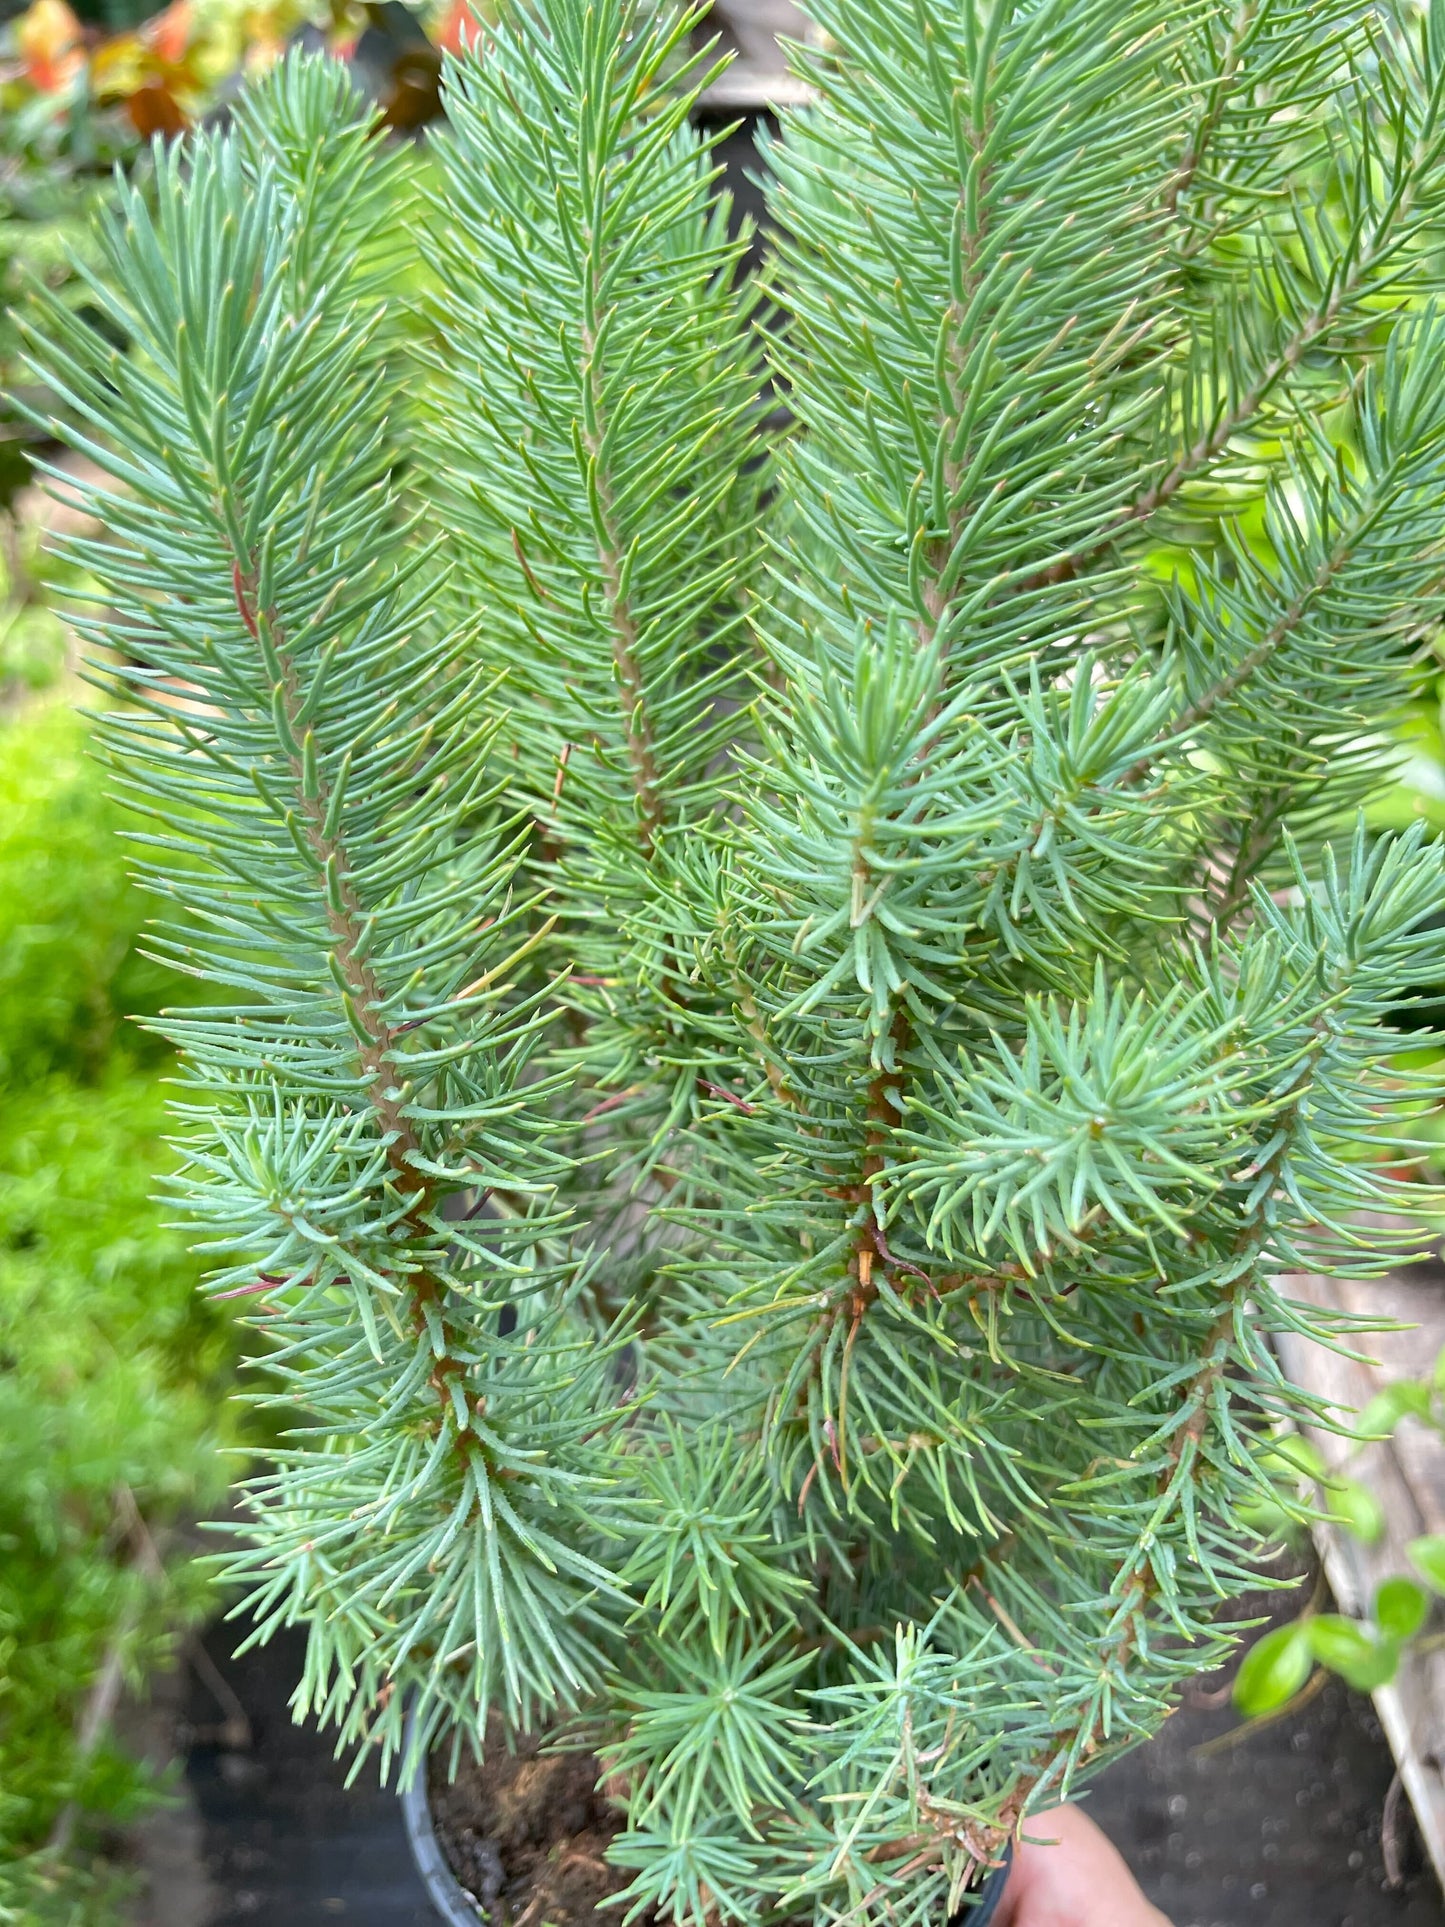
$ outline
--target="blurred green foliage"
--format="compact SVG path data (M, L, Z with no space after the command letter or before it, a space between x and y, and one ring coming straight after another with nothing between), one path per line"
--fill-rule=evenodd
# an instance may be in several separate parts
M0 767L0 1076L12 1089L33 1087L51 1071L87 1081L99 1076L115 1056L156 1055L159 1045L123 1018L155 1014L167 992L170 975L138 954L136 947L148 906L126 877L118 811L106 800L104 771L86 753L83 724L64 704L51 702L12 721L5 729Z
M1445 673L1435 673L1427 682L1401 722L1399 733L1402 754L1395 782L1372 798L1369 814L1372 824L1381 829L1402 827L1422 818L1438 831L1445 831ZM1442 941L1442 982L1445 982L1445 941Z
M156 1173L166 1166L163 1046L125 1016L154 1012L167 994L165 975L137 952L147 902L126 880L116 807L106 798L104 772L87 755L85 724L62 703L49 699L0 722L0 1922L106 1922L124 1886L103 1857L108 1834L155 1796L142 1770L105 1738L89 1753L76 1742L89 1693L109 1659L137 1684L206 1606L206 1588L174 1528L220 1500L226 1480L220 1425L233 1354L228 1326L197 1294L198 1265L154 1198ZM78 1819L74 1851L61 1858L44 1850L59 1813L73 1801Z
M0 511L0 703L50 687L63 667L66 651L66 630L52 601L75 581L75 569L43 551L38 530Z
M1437 1598L1445 1594L1445 1535L1429 1535L1414 1540L1405 1548L1417 1575L1393 1574L1378 1585L1365 1618L1308 1608L1296 1618L1271 1630L1253 1644L1239 1667L1232 1689L1235 1707L1250 1718L1271 1718L1286 1708L1308 1686L1317 1666L1342 1678L1357 1691L1372 1692L1394 1680L1408 1647L1423 1634L1435 1645L1440 1637L1431 1624ZM1385 1530L1384 1512L1368 1487L1347 1474L1328 1470L1316 1446L1293 1434L1280 1440L1273 1458L1260 1463L1274 1483L1275 1497L1258 1505L1250 1524L1264 1537L1299 1541L1308 1516L1325 1517L1334 1527L1367 1544L1377 1542ZM1407 1419L1445 1436L1445 1353L1441 1351L1429 1376L1396 1381L1383 1388L1357 1417L1352 1435L1363 1445L1389 1439Z

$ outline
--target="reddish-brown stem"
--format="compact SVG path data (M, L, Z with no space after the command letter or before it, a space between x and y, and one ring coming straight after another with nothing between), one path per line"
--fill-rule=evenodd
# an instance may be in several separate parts
M1307 355L1328 336L1349 301L1361 290L1374 266L1387 249L1389 228L1407 213L1412 197L1407 190L1396 197L1380 226L1359 249L1350 266L1339 274L1330 293L1317 309L1303 319L1275 353L1269 357L1231 405L1221 406L1211 427L1176 458L1175 462L1106 525L1094 542L1061 557L1028 579L1027 587L1040 588L1070 581L1098 560L1126 530L1143 525L1171 501L1188 482L1209 468L1256 416L1277 384L1296 370Z
M405 1109L405 1097L395 1060L395 1035L383 1014L384 994L362 945L363 914L342 835L327 832L328 797L324 784L309 795L301 756L288 749L287 760L295 786L304 837L320 875L334 874L339 903L327 902L326 918L337 964L347 985L358 1038L357 1056L372 1107L386 1139L387 1158L398 1187L411 1201L404 1223L419 1239L428 1235L424 1219L433 1201L433 1186L415 1162L421 1147ZM276 610L257 608L253 563L233 560L233 583L238 614L251 637L259 642L261 621L282 668L281 702L293 740L298 733L301 702L283 625ZM413 1328L419 1341L432 1344L427 1309L433 1310L445 1335L450 1324L442 1284L429 1269L419 1269L398 1279L410 1301ZM444 1344L430 1375L445 1422L456 1423L456 1407L451 1387L466 1380L466 1364Z
M598 551L610 624L612 655L621 696L625 744L639 810L643 853L650 856L665 822L659 774L639 652L639 634L633 605L622 584L623 545L616 524L611 482L601 462L603 398L596 339L590 327L582 327L583 371L589 390L595 428L584 432L583 443L592 462L601 529Z
M1244 41L1257 13L1257 0L1242 0L1227 36L1219 71L1211 84L1210 99L1165 191L1164 206L1171 216L1177 212L1179 201L1191 188L1221 120L1226 102L1240 71Z

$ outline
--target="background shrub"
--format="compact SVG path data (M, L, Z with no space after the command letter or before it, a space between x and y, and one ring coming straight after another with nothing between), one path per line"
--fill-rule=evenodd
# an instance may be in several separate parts
M207 1604L207 1585L176 1536L176 1526L222 1499L226 1477L218 1425L232 1353L227 1323L195 1295L198 1266L152 1194L169 1157L163 1136L165 1048L125 1018L157 1009L162 979L137 949L147 904L126 881L117 812L86 749L86 726L67 706L50 701L0 723L0 1919L104 1921L123 1886L94 1850L154 1794L142 1769L104 1738L91 1750L76 1743L86 1699L109 1661L137 1684ZM74 1803L77 1850L61 1860L43 1850L62 1812Z

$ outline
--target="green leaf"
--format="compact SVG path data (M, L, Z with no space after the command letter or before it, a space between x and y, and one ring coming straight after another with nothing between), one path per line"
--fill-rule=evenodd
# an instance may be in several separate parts
M1431 1589L1437 1593L1445 1594L1445 1535L1430 1535L1415 1540L1406 1548L1409 1558Z
M1306 1438L1296 1435L1280 1439L1258 1462L1260 1468L1271 1480L1281 1483L1290 1482L1293 1487L1303 1480L1321 1482L1327 1478L1328 1469L1318 1448Z
M1310 1651L1317 1660L1357 1690L1369 1692L1391 1679L1397 1669L1400 1649L1398 1640L1391 1638L1374 1638L1359 1622L1339 1614L1320 1614L1305 1621Z
M1362 1544L1373 1544L1378 1541L1385 1529L1384 1515L1378 1502L1368 1488L1353 1479L1330 1480L1328 1488L1329 1518Z
M1237 1516L1244 1525L1263 1539L1274 1541L1293 1539L1300 1530L1297 1521L1279 1504L1271 1500L1251 1499L1241 1503L1237 1509Z
M1306 1621L1296 1621L1265 1634L1250 1650L1241 1664L1233 1686L1233 1703L1242 1714L1253 1718L1277 1710L1295 1695L1308 1679L1312 1665L1312 1647Z
M1403 1380L1386 1387L1372 1398L1361 1413L1355 1430L1358 1437L1369 1439L1382 1439L1391 1436L1404 1416L1428 1419L1431 1402L1430 1386L1420 1381ZM1437 1382L1440 1367L1437 1360Z
M1382 1582L1375 1594L1372 1616L1381 1633L1397 1639L1408 1640L1421 1628L1429 1609L1428 1598L1420 1586L1407 1577L1395 1576Z

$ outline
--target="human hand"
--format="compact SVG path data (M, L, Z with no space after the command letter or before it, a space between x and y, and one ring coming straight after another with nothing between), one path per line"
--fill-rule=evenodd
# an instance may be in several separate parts
M1147 1902L1120 1854L1097 1826L1077 1806L1067 1805L1029 1817L1016 1847L995 1927L1170 1927L1166 1918Z

